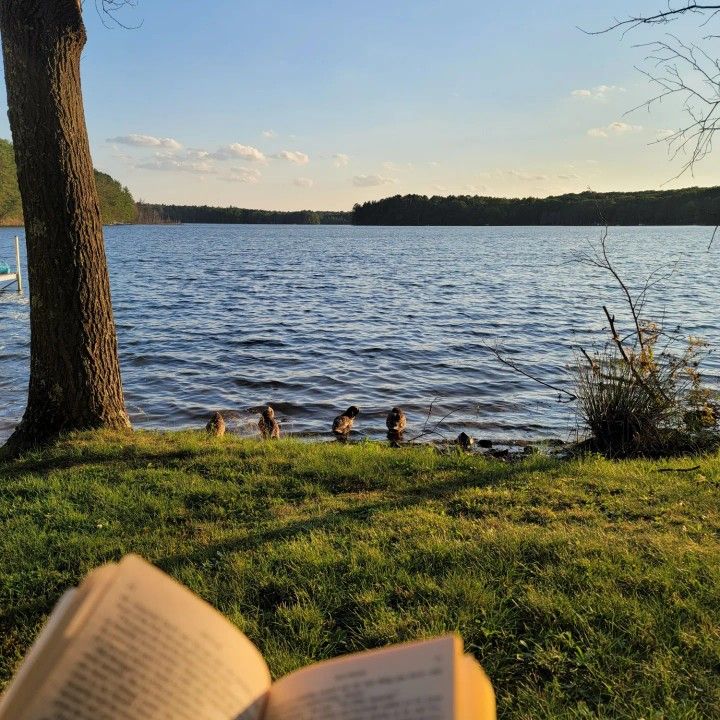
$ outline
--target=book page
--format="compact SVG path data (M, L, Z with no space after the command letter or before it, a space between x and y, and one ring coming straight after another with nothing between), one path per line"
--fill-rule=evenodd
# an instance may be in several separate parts
M90 611L101 598L115 574L117 565L107 565L93 571L83 582L81 588L73 588L65 592L53 609L40 633L21 664L12 681L0 699L0 720L10 720L20 716L21 710L26 707L39 691L47 675L60 660L68 645L66 639L68 626L76 619L82 608L83 613Z
M491 683L482 668L472 656L466 655L461 658L459 665L459 683L458 702L460 706L458 714L458 720L496 720L496 705L494 692Z
M61 625L65 623L76 605L75 601L77 590L72 589L65 592L56 605L42 629L41 634L31 648L13 679L12 684L0 699L0 720L11 719L34 693L38 689L34 681L40 679L42 672L37 672L33 678L34 671L38 670L38 661L47 651L48 655L53 652L54 641Z
M264 720L455 720L456 659L462 654L461 641L457 636L446 636L437 639L406 644L361 653L323 662L295 672L279 680L271 690Z
M113 581L96 607L87 614L80 607L66 629L67 649L46 677L33 701L18 714L13 714L12 720L251 720L261 716L270 681L269 671L261 655L251 642L217 611L171 578L136 556L126 556L119 565Z

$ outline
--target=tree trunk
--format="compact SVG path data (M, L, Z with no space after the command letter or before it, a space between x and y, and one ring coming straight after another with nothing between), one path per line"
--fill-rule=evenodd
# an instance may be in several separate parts
M80 79L80 55L86 39L79 0L0 0L0 23L9 114L25 222L30 298L31 353L28 403L23 418L5 447L12 453L50 440L62 432L96 427L130 428L124 404L100 212L83 110Z

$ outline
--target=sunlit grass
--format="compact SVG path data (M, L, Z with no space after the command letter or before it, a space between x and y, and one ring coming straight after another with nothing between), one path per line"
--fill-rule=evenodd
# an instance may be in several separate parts
M668 464L639 461L613 463L596 458L565 462L535 456L513 465L424 448L394 450L377 443L350 445L210 439L199 433L143 434L88 434L70 438L52 449L0 467L0 678L7 681L59 594L94 566L133 551L153 561L219 608L261 648L276 676L315 660L378 645L457 630L493 678L503 718L704 718L720 716L720 457L671 461L673 468L700 464L700 471L657 473Z

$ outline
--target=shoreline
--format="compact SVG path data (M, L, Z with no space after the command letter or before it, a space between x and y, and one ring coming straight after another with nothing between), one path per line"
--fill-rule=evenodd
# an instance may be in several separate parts
M195 222L170 221L166 222L114 222L102 224L104 228L113 227L156 227L201 225L222 227L237 225L241 226L300 227L345 227L364 228L368 227L437 228L576 228L597 227L620 228L712 228L716 226L715 222L699 223L664 223L660 224L646 223L575 223L503 224L499 223L463 224L403 224L395 223L391 224L349 223L297 223L289 222L285 223L263 222ZM24 224L6 224L0 221L0 229L24 229Z
M396 450L411 449L434 449L442 453L461 449L456 437L442 435L435 431L411 433L399 441L380 436L371 436L358 431L352 431L346 440L339 440L330 432L299 431L295 432L282 432L281 440L293 441L310 446L337 445L351 447L376 446L392 448ZM588 438L579 438L575 440L563 440L557 437L539 438L506 438L494 439L472 436L472 445L461 450L469 456L506 460L520 460L536 455L559 459L573 458L577 449L588 443ZM127 435L129 439L136 435L154 435L166 436L197 435L204 438L206 431L198 426L177 428L159 427L133 427ZM276 442L263 440L258 432L250 433L241 433L228 429L223 436L233 441ZM0 427L0 450L17 425L8 423ZM60 436L50 447L56 443L61 443L89 431L74 431Z

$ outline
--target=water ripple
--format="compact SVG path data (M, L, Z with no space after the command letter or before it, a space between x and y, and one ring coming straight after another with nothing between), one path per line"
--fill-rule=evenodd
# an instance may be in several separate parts
M573 348L592 345L604 337L603 303L620 317L624 309L622 297L609 279L566 261L570 254L598 236L597 228L369 228L292 226L191 226L113 227L105 231L126 399L134 424L139 427L200 427L211 410L220 409L235 432L255 433L258 409L272 402L286 429L311 438L326 434L335 413L353 403L361 407L358 429L368 437L383 437L385 412L396 403L408 412L411 432L419 431L433 406L432 422L448 414L441 428L450 435L462 430L492 438L567 437L576 425L571 411L553 394L496 362L485 344L500 343L513 358L550 383L567 383ZM707 254L708 228L611 228L611 250L626 278L639 282L657 265L680 261L678 270L654 297L649 310L684 330L720 344L720 321L715 313L720 293L712 278L720 272L717 250ZM9 434L24 408L29 356L28 301L8 291L0 295L0 441ZM0 229L0 259L12 259L12 229ZM711 378L720 378L720 355L714 354L707 365Z

